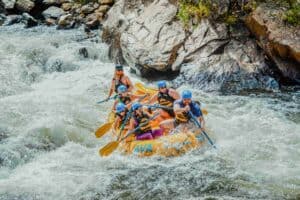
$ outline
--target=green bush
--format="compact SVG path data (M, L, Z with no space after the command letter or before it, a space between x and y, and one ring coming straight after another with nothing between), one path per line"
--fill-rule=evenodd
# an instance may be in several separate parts
M295 26L300 25L300 6L299 4L292 7L292 8L286 11L283 17L284 20L290 24Z
M198 24L201 20L203 18L205 18L209 16L210 14L210 10L209 3L206 1L202 1L200 0L198 4L193 3L192 1L186 0L180 0L179 3L179 10L177 16L178 17L180 21L182 21L186 28L188 27L190 21L193 20L194 23Z

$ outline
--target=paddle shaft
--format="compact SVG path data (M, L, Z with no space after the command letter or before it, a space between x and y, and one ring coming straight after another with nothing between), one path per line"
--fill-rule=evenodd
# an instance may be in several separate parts
M173 108L172 107L157 105L149 105L148 106L147 104L143 106L147 106L149 108L159 108L167 110L173 110Z
M189 111L189 114L194 122L198 127L199 128L201 129L201 125L197 118L193 115L191 111ZM210 144L216 149L216 147L213 142L210 138L205 131L201 130L202 134L206 137Z
M110 100L116 98L117 95L114 95L116 96L110 97L101 101L98 101L97 104L98 104L109 101Z
M124 121L122 125L121 126L120 132L119 132L117 140L119 140L120 137L122 132L123 132L124 129L127 123L131 116L132 111L131 110L129 111L128 112Z

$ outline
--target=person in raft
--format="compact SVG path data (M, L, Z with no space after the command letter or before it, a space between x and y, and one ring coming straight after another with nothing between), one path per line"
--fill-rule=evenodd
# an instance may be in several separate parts
M112 80L111 86L107 99L109 99L114 92L117 93L118 93L118 87L121 85L125 85L127 89L129 92L133 90L133 85L128 76L125 75L123 70L123 66L121 65L116 65L115 68L115 72L114 76Z
M160 114L160 115L157 119L157 121L162 121L166 119L168 119L175 116L173 109L173 105L174 101L180 99L180 97L179 93L175 90L167 87L167 85L166 81L162 80L157 83L158 91L155 95L153 95L151 99L149 101L150 104L156 103L157 101L160 106L169 107L165 109L163 108L159 110Z
M188 90L184 90L181 95L181 99L175 101L173 107L175 115L175 119L166 120L160 123L160 125L163 129L172 130L177 126L182 126L182 131L186 132L190 129L195 128L194 124L190 122L191 116L189 115L189 111L198 119L201 125L201 129L204 129L205 123L205 119L204 121L203 115L199 106L199 104L192 100L192 92Z
M143 95L135 95L130 93L125 85L120 85L117 90L118 94L115 101L113 106L113 110L116 110L116 107L118 103L122 103L125 104L128 110L133 102L133 100L138 99L138 101L141 100L147 96L149 96L149 94Z
M113 126L113 130L117 130L120 129L123 124L124 124L124 129L125 130L128 130L129 126L129 119L125 119L127 118L126 117L129 111L124 103L118 103L116 106L116 116ZM127 120L127 122L125 125L125 120ZM125 131L123 131L125 132L127 131Z
M135 134L136 136L136 140L149 140L154 139L163 135L161 129L156 130L152 130L152 128L149 121L148 121L151 116L150 115L150 114L144 111L143 110L142 105L138 102L136 102L132 104L132 108L131 108L133 112L132 114L132 118L130 119L129 130L133 130L139 126L142 125L139 129Z

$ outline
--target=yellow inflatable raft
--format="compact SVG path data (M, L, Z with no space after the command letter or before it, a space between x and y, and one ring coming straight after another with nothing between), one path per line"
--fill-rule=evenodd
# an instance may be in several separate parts
M135 140L134 134L133 134L119 145L119 151L120 151L126 154L135 154L139 156L150 156L154 155L167 156L178 156L187 152L193 149L202 147L205 143L205 139L200 130L197 132L188 132L184 133L182 132L169 135L165 135L153 140ZM145 88L142 84L138 85L136 93L138 94L149 93L152 95L155 91L154 89ZM112 123L114 120L114 114L111 112L107 120ZM117 138L116 134L118 134L120 130L114 130L115 136ZM122 136L126 135L125 130ZM154 129L159 127L153 127Z

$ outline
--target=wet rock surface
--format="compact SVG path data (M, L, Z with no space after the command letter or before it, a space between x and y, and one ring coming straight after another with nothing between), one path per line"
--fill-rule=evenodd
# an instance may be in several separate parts
M300 84L300 29L297 25L296 27L288 26L281 20L273 16L283 15L283 10L278 8L265 5L261 5L247 18L246 23L250 30L256 37L261 47L277 66L280 70L284 77L288 78Z
M107 18L103 25L104 30L102 36L103 40L110 44L110 57L117 63L125 62L140 75L146 77L156 71L156 77L169 70L178 71L179 75L173 82L174 86L179 86L183 83L188 83L197 88L208 91L220 91L227 94L234 93L240 93L243 91L271 91L278 90L280 86L276 78L276 71L266 62L264 53L259 49L254 40L249 38L249 33L244 25L239 25L240 32L237 31L233 32L229 27L222 23L216 23L206 19L202 19L199 25L189 30L185 30L180 22L176 19L177 7L172 3L168 1L151 1L143 2L137 1L135 4L120 0L109 10ZM223 6L218 12L222 13L226 11L229 2L223 1Z

